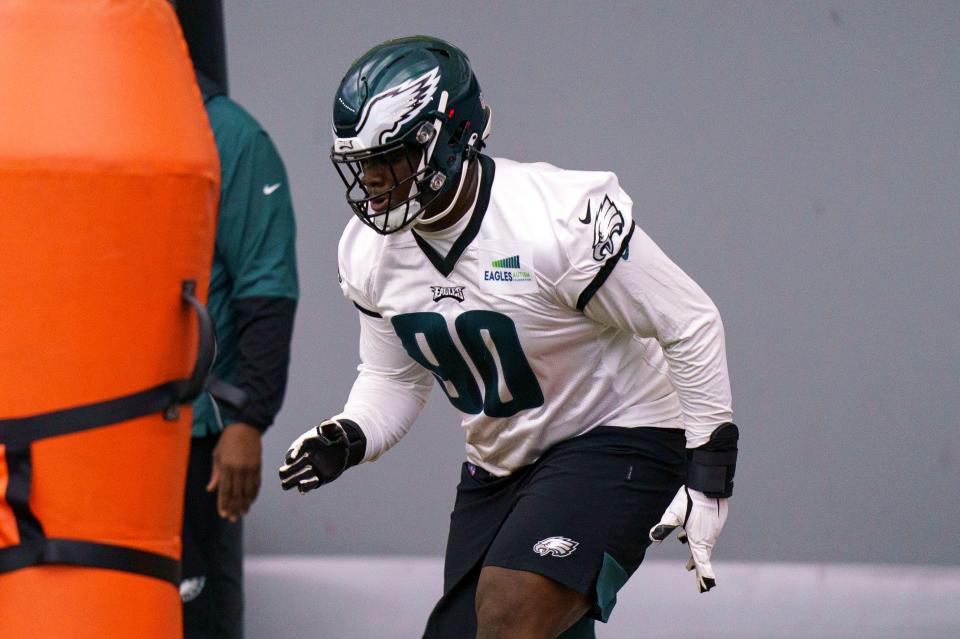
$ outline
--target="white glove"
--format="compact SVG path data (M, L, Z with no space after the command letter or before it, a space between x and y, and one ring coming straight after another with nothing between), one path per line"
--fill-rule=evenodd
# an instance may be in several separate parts
M728 512L728 499L708 497L700 491L682 486L665 512L660 522L651 529L649 535L652 542L659 543L664 539L677 527L683 527L678 534L678 539L689 546L691 556L686 565L687 570L695 570L699 592L707 592L716 585L716 577L711 564L711 552L726 520Z

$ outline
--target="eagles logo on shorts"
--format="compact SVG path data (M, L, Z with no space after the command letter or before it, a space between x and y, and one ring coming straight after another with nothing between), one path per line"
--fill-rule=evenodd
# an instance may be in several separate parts
M183 603L187 603L197 598L204 589L206 577L202 576L185 579L180 583L180 596Z
M565 537L555 536L538 541L533 547L533 551L542 556L551 555L557 557L566 557L573 553L580 543Z

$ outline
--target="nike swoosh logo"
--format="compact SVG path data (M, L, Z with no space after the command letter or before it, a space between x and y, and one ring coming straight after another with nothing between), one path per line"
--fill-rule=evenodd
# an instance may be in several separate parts
M584 218L579 218L580 222L584 224L590 224L592 216L591 211L590 203L588 199L588 204L586 213Z
M280 182L270 185L265 185L262 191L264 195L270 195L280 187L281 183Z

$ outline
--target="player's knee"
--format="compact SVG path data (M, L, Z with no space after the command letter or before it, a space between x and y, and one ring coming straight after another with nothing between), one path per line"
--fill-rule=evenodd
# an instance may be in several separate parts
M485 568L479 580L475 604L478 624L477 639L540 639L552 639L583 614L580 596L543 577L529 573L498 568Z
M524 614L524 601L514 601L507 597L497 593L478 589L476 607L478 630L477 639L506 639L507 637L526 636L524 625L530 625L530 618Z

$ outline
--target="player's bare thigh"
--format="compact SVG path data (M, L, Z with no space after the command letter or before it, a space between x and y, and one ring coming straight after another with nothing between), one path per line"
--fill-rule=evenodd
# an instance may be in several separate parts
M568 588L553 580L535 573L486 565L481 571L476 594L476 608L478 623L477 639L553 639L580 619L589 610L590 602L586 596Z

